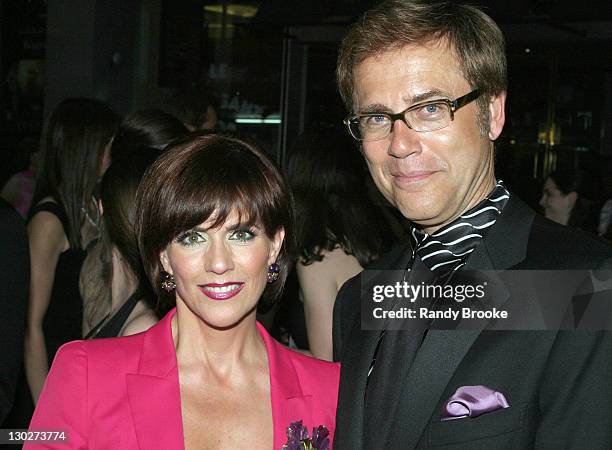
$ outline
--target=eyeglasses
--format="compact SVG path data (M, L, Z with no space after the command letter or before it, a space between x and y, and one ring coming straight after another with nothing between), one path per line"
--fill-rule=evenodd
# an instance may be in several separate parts
M447 127L454 118L454 114L457 110L478 98L481 94L477 89L455 100L439 99L418 103L397 114L380 112L356 114L348 117L343 121L352 137L359 141L374 141L384 139L390 135L395 121L400 120L413 130L419 132L426 132L435 131Z

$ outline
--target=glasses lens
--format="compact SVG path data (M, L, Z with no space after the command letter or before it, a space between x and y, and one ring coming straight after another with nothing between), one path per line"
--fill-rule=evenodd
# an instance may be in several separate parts
M448 126L451 121L451 110L449 104L440 100L439 102L430 102L420 105L414 109L410 109L405 112L405 116L407 121L415 131L424 132L438 130L447 126Z
M350 133L353 137L354 138L358 140L363 140L363 139L359 123L359 119L356 117L350 117L352 118L348 118L345 122Z
M347 123L350 131L353 137L358 140L367 141L377 140L385 138L389 134L391 126L391 120L388 116L376 114L377 115L364 115L351 117Z

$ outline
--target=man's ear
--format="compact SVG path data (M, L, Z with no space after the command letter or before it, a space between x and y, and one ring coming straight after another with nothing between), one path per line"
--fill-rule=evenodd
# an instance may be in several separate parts
M284 240L285 232L284 228L280 228L276 233L272 240L271 244L270 253L269 257L268 264L269 265L275 262L279 254L282 247L282 244Z
M167 253L167 249L166 249L161 252L160 253L159 258L161 263L163 267L163 270L171 274L172 274L172 272L169 260Z
M493 141L499 137L503 129L505 121L505 109L506 91L501 91L501 92L491 97L489 104L489 130L488 135L490 140Z

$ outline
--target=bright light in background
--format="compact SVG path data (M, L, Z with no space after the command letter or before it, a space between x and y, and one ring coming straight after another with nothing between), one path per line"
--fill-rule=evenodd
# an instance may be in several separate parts
M281 119L279 115L271 115L264 117L257 115L237 115L235 119L235 123L242 124L280 124L282 123Z
M228 4L226 9L227 15L236 16L244 18L251 18L255 16L258 10L258 7L253 5L239 4ZM204 8L206 12L212 13L223 14L223 5L205 5Z

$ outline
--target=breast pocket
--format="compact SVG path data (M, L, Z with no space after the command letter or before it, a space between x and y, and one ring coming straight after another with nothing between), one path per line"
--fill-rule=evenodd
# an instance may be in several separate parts
M510 449L517 448L518 443L525 441L525 434L530 427L526 427L531 411L529 404L520 404L509 408L487 413L475 418L465 418L441 422L438 416L436 421L430 423L423 443L428 447L442 447L446 449L477 449L481 448Z

